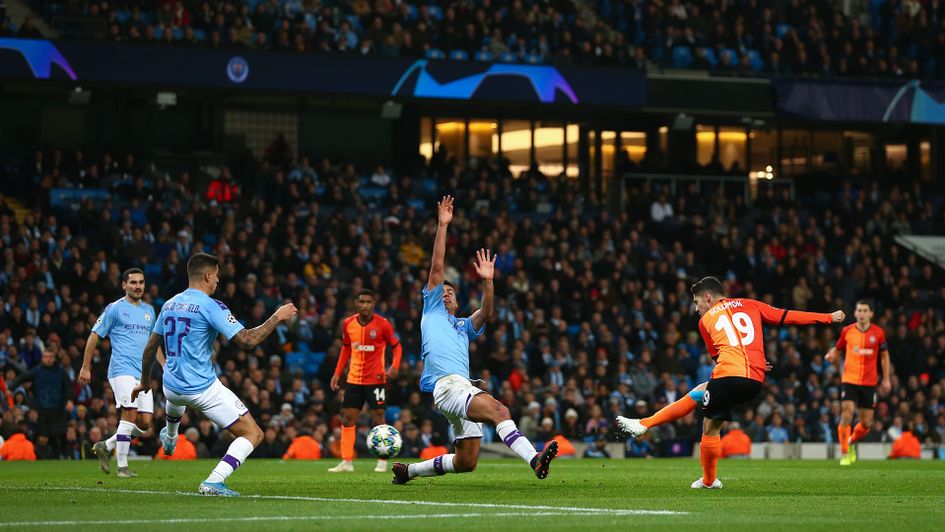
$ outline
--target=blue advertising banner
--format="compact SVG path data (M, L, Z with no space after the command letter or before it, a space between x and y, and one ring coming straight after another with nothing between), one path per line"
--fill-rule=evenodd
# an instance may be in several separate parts
M240 90L303 92L323 94L343 94L385 97L539 103L544 104L641 107L645 104L646 80L642 73L624 69L586 68L456 61L433 61L418 59L284 52L258 52L250 50L197 48L71 41L55 41L0 38L0 79L44 79L174 88L181 87L230 88Z
M779 112L807 119L823 121L854 121L879 123L884 122L928 124L945 124L945 84L913 80L869 83L832 80L828 81L787 79L776 79L772 81L776 96L776 108Z

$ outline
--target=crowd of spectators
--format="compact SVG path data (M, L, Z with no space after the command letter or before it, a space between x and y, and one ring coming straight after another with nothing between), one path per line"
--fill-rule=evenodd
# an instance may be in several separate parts
M871 181L832 183L798 198L764 186L750 205L742 195L691 186L672 196L648 183L628 188L624 212L603 210L575 181L527 173L513 179L502 160L467 167L441 158L410 175L393 175L381 168L293 156L277 141L257 165L220 168L211 175L185 170L161 171L131 155L41 150L3 165L8 193L31 208L19 219L0 197L0 407L3 437L24 432L41 457L89 458L90 445L114 432L118 419L106 377L109 343L99 344L90 386L76 384L88 330L107 303L121 297L120 271L139 266L146 272L146 300L156 307L186 286L185 259L202 249L222 258L218 297L249 327L259 324L286 298L298 305L299 317L252 352L219 341L214 366L221 379L239 395L266 432L256 457L281 457L296 437L314 438L325 456L338 456L340 396L328 388L340 347L339 321L353 312L354 295L365 286L379 294L377 311L392 321L404 347L403 366L388 391L389 419L405 436L405 457L418 456L424 448L449 444L448 425L419 391L421 286L425 283L433 237L435 200L443 193L455 194L458 205L448 238L447 277L457 284L462 313L476 308L481 291L470 261L475 249L487 247L497 251L496 317L470 349L472 372L511 412L521 431L538 444L555 436L592 443L608 433L615 414L642 416L671 402L710 376L712 366L699 337L688 289L690 281L711 273L724 279L732 295L754 297L782 307L852 313L854 301L865 296L876 302L876 322L886 329L895 370L891 395L879 398L874 429L863 441L889 441L910 425L924 445L940 444L945 436L945 286L941 270L892 242L895 233L944 234L943 197L916 181L888 187ZM739 417L742 429L754 442L835 442L839 413L839 371L823 359L841 327L767 328L765 349L773 366L765 394ZM629 456L688 454L700 436L699 419L691 415L628 446ZM221 456L229 434L200 417L185 417L181 428L198 456ZM157 452L156 439L144 437L132 449L142 455ZM364 418L357 446L363 454ZM164 413L156 407L157 430Z
M34 0L33 4L51 22L59 20L68 36L68 21L81 21L82 35L123 42L153 42L267 50L288 50L516 62L594 65L644 69L648 67L705 69L728 75L840 76L945 79L945 7L941 0L872 0L860 12L844 13L842 4L802 0L771 2L764 0L616 0L556 1L488 0L470 3L451 0L429 3L356 0L336 3L317 0L158 0L116 1ZM17 29L22 36L33 36L37 30L31 24ZM16 34L7 20L0 33Z

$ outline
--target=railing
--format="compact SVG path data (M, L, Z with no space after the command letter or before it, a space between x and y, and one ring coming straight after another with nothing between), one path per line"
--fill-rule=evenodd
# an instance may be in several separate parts
M610 194L612 202L611 207L621 209L625 208L626 196L626 185L628 181L649 182L661 182L668 183L670 196L675 197L680 186L696 183L698 193L703 193L704 184L717 184L722 187L732 184L741 185L746 204L751 204L757 193L759 187L786 187L789 191L790 199L794 201L796 193L794 180L789 178L774 178L770 179L741 176L726 176L687 174L662 174L640 173L628 173L615 179L615 184L618 188L617 194Z

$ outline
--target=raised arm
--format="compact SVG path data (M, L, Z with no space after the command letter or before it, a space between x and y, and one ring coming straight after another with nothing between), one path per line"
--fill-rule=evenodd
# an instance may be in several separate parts
M446 241L448 226L452 219L454 200L452 196L447 195L442 198L438 205L438 223L431 262L431 267L428 279L427 290L431 290L437 286L443 283L445 276L445 263Z
M478 330L494 316L494 274L497 255L493 255L490 250L479 249L476 254L475 268L477 273L483 281L483 294L480 308L471 315L474 330Z
M81 386L87 385L91 379L91 362L100 339L99 335L94 332L91 332L87 340L84 353L83 363L79 372L78 381Z
M842 323L845 318L845 314L842 310L838 310L831 313L819 313L788 309L779 309L763 303L758 303L758 307L764 323L766 324L779 326L786 325L804 325L821 324Z
M292 318L297 314L297 310L294 304L288 303L278 308L270 318L262 324L252 329L243 329L234 335L232 339L241 349L253 349L267 338L275 329L278 324Z
M146 345L142 357L142 372L140 382L133 390L131 395L132 401L136 400L139 393L145 392L151 389L151 373L153 364L156 358L157 352L163 340L163 335L152 332Z

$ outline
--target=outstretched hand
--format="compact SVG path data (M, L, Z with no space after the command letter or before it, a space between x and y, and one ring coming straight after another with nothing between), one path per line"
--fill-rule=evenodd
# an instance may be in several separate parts
M448 224L452 221L454 201L453 197L449 195L442 197L441 202L438 202L438 223L442 225Z
M476 259L474 263L477 273L482 280L490 280L494 279L495 271L495 264L497 259L497 255L491 253L491 251L487 249L481 249L476 252Z
M831 315L833 323L841 323L845 320L846 316L843 310L836 310L838 311L834 311Z

